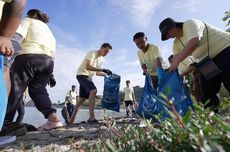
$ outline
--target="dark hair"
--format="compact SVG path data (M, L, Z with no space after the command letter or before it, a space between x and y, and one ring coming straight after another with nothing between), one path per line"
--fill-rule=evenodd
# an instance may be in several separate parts
M182 29L183 27L183 23L181 22L179 23L177 23L176 26L177 27Z
M127 80L126 83L130 83L130 80Z
M31 9L27 12L27 16L37 19L45 23L48 23L49 21L49 16L46 14L37 9Z
M74 85L72 85L72 88L76 88L76 86Z
M145 37L145 34L143 32L140 32L136 33L133 37L133 41L134 41L139 38L141 37Z
M103 43L101 46L101 48L104 48L109 47L112 51L112 45L108 43Z
M168 57L168 61L171 61L169 60L173 59L173 55L171 55Z

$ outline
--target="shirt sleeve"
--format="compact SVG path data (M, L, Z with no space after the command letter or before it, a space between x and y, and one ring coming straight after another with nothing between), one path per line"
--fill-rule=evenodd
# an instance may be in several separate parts
M134 95L134 89L132 88L131 90Z
M86 60L93 61L95 57L95 55L93 51L92 51L88 52L88 53L85 58Z
M160 48L158 46L154 46L154 53L153 51L154 55L154 59L156 59L160 57L161 59L162 57L162 56Z
M28 30L30 26L31 23L29 19L27 18L26 18L22 20L21 23L18 28L16 32L18 33L24 38L27 36Z
M139 61L141 66L144 64L143 56L141 56L140 51L140 49L137 53Z
M190 66L194 61L190 58L190 56L186 58L179 64L178 70L179 68L179 73L182 74L188 71Z
M186 38L188 41L196 37L199 37L199 39L203 36L203 32L204 28L203 23L202 21L194 20L189 20L185 22L183 26L183 32L185 32Z

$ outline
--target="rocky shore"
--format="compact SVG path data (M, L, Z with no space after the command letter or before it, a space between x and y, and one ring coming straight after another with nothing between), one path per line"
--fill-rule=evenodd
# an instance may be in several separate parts
M48 151L46 152L54 151L56 152L61 151L59 152L66 151L82 151L81 146L82 144L87 142L88 144L97 142L98 137L99 138L109 138L108 128L112 125L118 125L127 124L125 123L136 125L140 124L140 119L138 118L124 117L120 117L118 118L105 118L104 120L100 120L98 124L77 123L72 125L64 126L63 128L50 130L51 131L40 131L28 132L26 135L17 137L15 142L5 145L2 147L0 147L1 152L2 151L12 152L19 151Z

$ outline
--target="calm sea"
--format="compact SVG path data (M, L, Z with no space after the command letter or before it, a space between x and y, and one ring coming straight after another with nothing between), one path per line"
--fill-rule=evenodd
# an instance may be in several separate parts
M37 126L41 125L41 124L46 122L46 120L43 116L41 112L40 112L34 107L25 107L25 113L23 121L24 123L28 123L32 124L37 127ZM95 109L95 115L96 119L103 119L104 116L109 117L118 117L125 116L125 109L120 109L120 113L108 110L105 111L101 109ZM87 121L89 117L89 113L88 109L81 109L77 115L76 117L76 121L75 122ZM64 120L61 114L61 108L57 108L57 115L58 115L60 120L64 123Z

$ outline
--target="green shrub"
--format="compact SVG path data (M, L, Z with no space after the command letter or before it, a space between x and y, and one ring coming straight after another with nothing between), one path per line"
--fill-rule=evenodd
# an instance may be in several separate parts
M116 122L110 127L106 139L104 135L99 139L97 143L92 145L86 144L82 146L85 151L123 151L127 152L132 151L142 151L146 152L159 151L176 151L174 152L183 151L199 151L203 152L208 151L230 151L230 132L229 117L223 117L196 104L195 103L194 109L189 110L182 120L185 128L176 120L177 117L171 112L173 118L163 121L159 124L152 124L149 120L145 120L147 126L143 128L136 125L127 124L121 125L116 125ZM229 111L230 101L228 97L221 104L221 111L229 112L225 115L227 116L230 114Z

